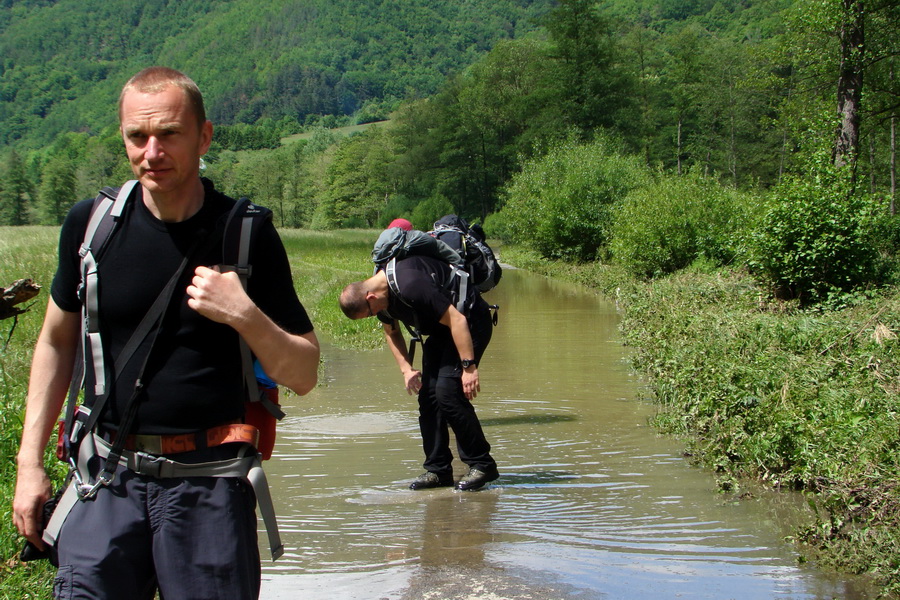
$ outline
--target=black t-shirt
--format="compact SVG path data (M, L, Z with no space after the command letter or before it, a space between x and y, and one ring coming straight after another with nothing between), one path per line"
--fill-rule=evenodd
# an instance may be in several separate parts
M396 262L396 279L402 298L398 298L396 294L390 293L387 314L379 313L378 317L382 322L389 323L396 319L418 328L423 335L432 335L442 326L439 322L452 303L452 292L443 285L449 280L451 269L447 263L427 256L411 256Z
M180 223L165 223L154 217L142 202L140 185L129 203L116 230L98 259L100 326L108 374L115 371L115 359L196 240L210 230L218 239L207 251L192 258L181 277L144 372L144 389L132 432L161 434L199 431L243 416L244 397L238 335L231 327L211 321L188 307L186 289L197 266L222 264L221 222L235 201L216 191L208 180L204 180L205 200L199 213ZM286 253L273 224L265 223L254 241L251 256L253 272L248 285L248 294L265 314L289 333L305 334L314 328L295 292ZM86 200L74 205L61 229L58 268L51 289L53 300L64 311L79 312L82 307L77 292L80 281L80 260L78 254L94 200ZM131 394L152 333L135 353L111 391L101 423L115 430L121 419L121 413ZM85 387L86 404L94 401L92 372L88 368Z

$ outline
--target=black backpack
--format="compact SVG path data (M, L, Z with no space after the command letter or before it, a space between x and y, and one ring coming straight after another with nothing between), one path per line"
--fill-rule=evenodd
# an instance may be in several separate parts
M502 269L493 251L486 242L486 237L482 228L478 224L470 226L466 220L454 214L450 214L443 217L434 223L434 228L429 234L444 242L458 252L463 259L470 274L471 282L479 292L486 292L494 288L500 280L502 275Z
M496 286L502 275L502 269L493 251L486 242L483 229L478 224L470 226L466 220L452 213L443 217L434 223L434 228L427 233L416 230L407 231L397 227L386 229L378 238L371 254L376 270L387 269L391 284L391 271L388 267L392 260L399 260L412 255L430 256L450 264L453 270L451 281L445 283L445 287L452 288L456 279L463 290L455 291L454 296L460 310L466 300L471 301L471 291L487 292ZM459 269L465 272L469 277L460 277ZM398 292L392 284L393 291Z
M388 228L381 233L373 248L372 257L376 273L384 269L391 292L403 303L409 305L400 292L396 279L395 269L396 261L411 256L428 256L450 264L451 274L442 286L449 291L456 309L463 314L468 314L480 292L491 290L501 278L501 268L492 251L484 241L484 234L479 226L470 227L465 220L455 215L448 215L435 222L433 230L427 233L417 230L405 230L399 227ZM414 325L406 324L411 336L410 361L414 358L416 344L422 341L419 325L417 321ZM498 306L492 304L494 326L496 325Z

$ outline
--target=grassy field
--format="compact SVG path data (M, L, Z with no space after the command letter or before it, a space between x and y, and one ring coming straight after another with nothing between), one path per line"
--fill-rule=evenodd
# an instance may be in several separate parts
M30 227L0 227L0 286L7 287L19 278L30 278L43 287L40 294L28 308L28 312L18 316L15 322L11 319L0 321L0 413L0 524L0 552L4 562L0 567L0 599L18 600L28 598L50 598L49 584L54 571L45 560L25 565L15 560L24 542L17 536L12 524L11 507L16 473L15 458L22 427L23 409L32 349L41 325L52 275L55 269L58 228ZM48 454L47 465L60 464Z
M354 133L362 132L371 127L382 126L390 121L375 122L336 128L328 130L335 134L346 137ZM281 139L282 145L286 145L295 141L311 139L315 132L309 131L284 137Z

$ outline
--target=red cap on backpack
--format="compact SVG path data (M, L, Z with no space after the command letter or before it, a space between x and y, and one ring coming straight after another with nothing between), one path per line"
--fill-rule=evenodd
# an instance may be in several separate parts
M392 221L387 228L399 227L404 230L409 231L413 228L412 223L406 219L402 218L397 218Z

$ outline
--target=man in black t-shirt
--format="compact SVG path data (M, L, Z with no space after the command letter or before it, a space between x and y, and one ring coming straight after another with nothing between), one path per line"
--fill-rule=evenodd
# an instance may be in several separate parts
M341 293L340 304L345 315L352 319L376 316L382 322L386 341L402 372L408 394L418 393L419 421L425 455L424 472L411 483L410 489L423 489L453 485L452 455L449 444L448 425L456 437L459 457L470 469L455 485L459 490L475 490L498 478L497 464L490 454L490 448L471 402L480 390L478 366L493 333L489 307L479 295L467 315L463 314L452 304L450 291L442 284L449 280L451 269L445 262L426 256L411 256L395 262L398 294L392 293L384 269L366 280L349 284ZM427 339L423 346L422 371L415 369L398 321L417 328Z
M81 438L77 474L87 482L98 481L92 496L83 485L55 540L60 570L53 587L56 598L152 599L157 591L167 599L190 598L257 599L261 583L254 495L246 476L211 474L216 466L256 460L254 448L217 433L240 425L245 405L239 336L272 379L302 395L315 386L320 349L311 323L295 292L285 250L271 222L263 225L253 240L254 272L245 291L236 272L219 272L223 246L217 226L235 203L199 176L200 158L209 147L213 134L198 86L179 71L154 66L135 75L124 87L119 101L119 118L126 152L138 182L98 263L100 336L108 373L121 372L118 378L107 377L106 403L95 429ZM50 496L50 484L43 465L43 453L65 398L81 336L80 248L94 202L85 200L71 210L61 230L58 265L43 326L34 351L12 517L21 535L42 549L41 507ZM116 364L134 331L182 264L186 265L160 321L124 365ZM112 478L105 486L97 476L104 461L95 452L116 447L125 412L134 412L120 462L111 464ZM101 392L92 369L85 369L84 406L91 407ZM154 439L162 449L172 440L186 441L182 452L141 451ZM141 448L128 447L140 438Z

